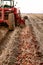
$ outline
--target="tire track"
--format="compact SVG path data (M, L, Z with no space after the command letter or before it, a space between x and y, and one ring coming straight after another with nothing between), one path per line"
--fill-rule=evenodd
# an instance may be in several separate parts
M5 48L7 43L10 38L11 32L10 31L8 32L7 33L4 37L0 42L0 54L2 54L2 50L4 50L4 48Z
M37 22L36 24L37 20L36 21L34 17L36 16L30 15L30 21L31 21L34 32L34 33L36 36L36 38L39 43L40 47L40 50L43 54L43 44L42 46L43 42L43 33L40 31L39 30L37 27ZM38 18L37 17L37 19L38 19ZM39 26L39 28L40 28L40 27Z
M0 62L1 64L0 65L2 64L3 65L14 65L15 61L16 61L16 57L18 54L19 49L18 48L19 38L19 34L21 30L20 28L14 28L16 29L12 32L9 32L9 35L6 37L7 38L2 41L4 45L2 45L2 48L5 48L3 49L2 50L2 54L0 56Z
M43 21L43 14L39 14L41 15L35 15L37 18Z
M8 32L8 29L2 26L0 26L0 42L1 44L1 40L5 37Z

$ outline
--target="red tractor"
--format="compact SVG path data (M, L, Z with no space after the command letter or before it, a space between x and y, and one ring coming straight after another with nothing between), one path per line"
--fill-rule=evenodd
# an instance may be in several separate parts
M17 13L17 8L14 7L14 0L0 0L0 23L6 23L8 26L9 30L14 30L15 25L20 25L25 24L23 18L22 20L20 13L20 9Z

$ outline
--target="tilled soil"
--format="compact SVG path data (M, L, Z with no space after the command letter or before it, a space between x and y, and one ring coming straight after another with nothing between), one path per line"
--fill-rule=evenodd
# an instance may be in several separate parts
M14 65L15 61L16 61L16 57L15 56L18 52L19 51L17 45L18 47L18 41L19 43L18 38L19 38L18 35L19 37L20 28L16 28L15 30L8 35L8 37L5 37L7 38L2 41L3 44L0 46L1 47L0 51L1 49L2 53L0 56L0 65ZM14 54L13 55L13 53L14 53Z
M32 14L28 16L31 18L29 18L33 28L34 32L34 34L35 34L37 39L39 43L41 52L43 53L43 21L35 15ZM43 14L42 13L42 15L43 15ZM39 15L39 17L40 17L40 16Z
M0 26L0 43L1 41L7 33L8 31L8 29L3 26Z
M33 33L31 26L27 26L23 28L16 28L13 32L12 31L6 39L5 39L3 43L5 45L2 45L2 48L4 49L1 49L2 53L0 56L0 65L39 65L43 62L42 57L42 53L39 51L40 47L36 39L34 34ZM3 46L4 46L4 47L3 48Z
M40 21L41 22L41 20L40 19L37 19L37 17L35 17L35 19L33 18L34 16L30 16L30 15L29 16L30 18L28 20L26 20L27 22L26 22L26 26L24 28L16 27L14 31L11 31L11 32L9 31L6 36L1 40L1 42L0 42L0 65L43 65L43 53L42 52L43 51L43 46L42 43L41 44L39 42L41 42L41 40L39 40L39 38L43 39L41 37L39 37L39 32L41 31L41 32L43 32L43 30L41 26L41 28L40 31L39 31L39 29L41 25L40 25L37 22L39 22ZM40 47L42 47L42 51L40 50ZM0 33L0 37L3 32ZM4 33L6 32L3 29ZM34 33L38 31L38 33ZM37 38L38 36L39 38ZM35 27L35 30L34 30ZM39 26L39 28L38 27ZM35 24L34 24L35 23ZM38 25L37 24L38 24ZM43 25L42 25L43 26ZM41 46L42 45L42 46Z
M43 59L42 53L40 51L40 47L37 40L36 39L33 33L32 34L32 30L31 27L26 27L24 28L23 28L21 33L20 36L21 42L18 44L20 44L19 47L21 52L18 56L17 58L18 62L14 65L41 65L41 63L43 63L42 57Z

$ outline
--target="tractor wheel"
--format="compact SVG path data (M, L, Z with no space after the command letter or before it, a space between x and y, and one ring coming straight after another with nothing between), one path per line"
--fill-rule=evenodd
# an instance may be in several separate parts
M10 13L8 17L8 20L9 30L14 30L15 24L14 14L12 13Z

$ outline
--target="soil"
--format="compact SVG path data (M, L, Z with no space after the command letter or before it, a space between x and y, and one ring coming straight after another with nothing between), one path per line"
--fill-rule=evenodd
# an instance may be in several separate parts
M40 18L37 18L40 17L38 15L36 16L35 14L26 14L28 16L28 19L25 20L26 23L29 23L25 25L25 27L21 28L20 27L15 27L14 31L8 31L8 32L3 39L1 39L1 35L3 37L4 34L5 32L2 27L2 29L0 28L0 39L1 39L1 42L0 42L0 65L43 65L43 25L42 24L43 23L42 20ZM4 32L1 32L1 31L4 31ZM23 14L22 16L24 16ZM42 14L41 14L42 15ZM38 16L38 17L37 16ZM42 16L41 17L42 17Z

